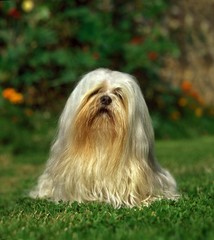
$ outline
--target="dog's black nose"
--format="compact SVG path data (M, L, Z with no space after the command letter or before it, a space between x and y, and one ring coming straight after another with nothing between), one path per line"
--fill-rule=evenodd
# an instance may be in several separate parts
M101 97L100 100L101 104L106 106L110 104L111 104L112 100L109 96L105 95Z

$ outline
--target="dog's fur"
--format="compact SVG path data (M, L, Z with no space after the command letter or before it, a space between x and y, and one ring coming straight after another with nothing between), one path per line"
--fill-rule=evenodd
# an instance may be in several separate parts
M154 153L154 136L150 116L144 99L136 80L130 75L119 72L106 69L98 69L85 75L80 81L68 99L64 109L60 118L58 135L51 149L50 157L47 163L45 171L39 179L38 184L34 190L29 195L35 198L47 198L56 201L62 200L71 202L76 201L80 202L95 201L110 203L115 207L119 207L123 205L131 207L149 203L154 200L163 198L172 199L177 198L176 183L174 179L168 171L163 169L156 160Z

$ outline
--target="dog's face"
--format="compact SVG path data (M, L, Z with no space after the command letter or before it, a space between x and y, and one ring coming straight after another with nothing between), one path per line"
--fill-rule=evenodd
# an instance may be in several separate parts
M127 131L128 125L128 97L126 92L124 88L117 86L113 86L106 81L103 81L87 91L85 95L84 95L78 108L74 123L74 134L78 139L80 136L79 142L90 138L90 141L100 141L104 142L110 138L112 142L116 138L120 138L124 137Z

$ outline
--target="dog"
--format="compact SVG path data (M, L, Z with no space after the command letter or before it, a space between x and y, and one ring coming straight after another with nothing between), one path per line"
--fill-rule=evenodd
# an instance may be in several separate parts
M52 146L44 173L40 176L37 186L30 192L30 196L34 198L46 198L57 202L59 201L72 202L76 201L80 203L92 201L110 203L116 208L123 206L131 207L138 206L147 205L158 199L176 199L178 195L175 181L171 174L160 166L156 159L154 151L154 135L151 120L147 106L136 79L130 75L116 71L112 71L108 69L97 69L85 75L79 82L69 97L59 120L59 127L57 136Z

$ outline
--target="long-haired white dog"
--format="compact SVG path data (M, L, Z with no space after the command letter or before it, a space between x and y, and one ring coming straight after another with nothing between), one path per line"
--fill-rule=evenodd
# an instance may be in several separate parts
M94 201L110 203L115 207L126 206L139 206L142 204L147 204L154 200L163 198L172 199L177 198L176 183L173 177L157 163L154 153L154 137L153 130L148 110L144 99L136 80L130 75L123 73L106 69L98 69L85 75L71 94L67 102L60 118L58 135L51 149L50 157L47 163L45 171L39 179L38 184L34 190L29 195L35 198L47 198L56 201L74 201L81 202Z

